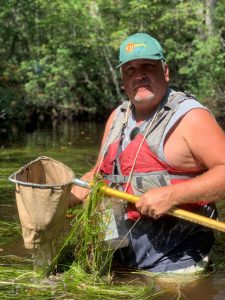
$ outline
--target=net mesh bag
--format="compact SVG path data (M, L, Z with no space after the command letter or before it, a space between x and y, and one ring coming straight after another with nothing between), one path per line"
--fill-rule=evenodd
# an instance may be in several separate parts
M40 157L35 160L30 162L9 177L12 182L16 183L16 199L19 217L21 224L24 243L25 248L30 249L34 249L39 247L44 244L57 239L62 229L72 187L75 176L72 170L62 163L48 157Z

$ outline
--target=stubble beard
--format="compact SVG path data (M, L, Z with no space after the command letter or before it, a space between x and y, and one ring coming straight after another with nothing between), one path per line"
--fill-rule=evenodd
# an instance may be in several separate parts
M148 115L157 107L159 103L154 93L150 91L146 92L148 93L138 93L134 96L133 101L132 101L135 107L135 108L139 110L139 112L142 112L142 115Z
M154 99L155 98L153 93L149 91L144 93L139 92L135 95L133 99L135 103L136 102L139 103L152 102Z

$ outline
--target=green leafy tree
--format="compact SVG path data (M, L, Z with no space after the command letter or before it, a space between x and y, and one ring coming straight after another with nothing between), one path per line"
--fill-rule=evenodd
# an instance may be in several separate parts
M121 42L127 35L140 31L149 33L160 41L165 51L166 59L170 67L171 77L171 84L179 89L188 90L196 94L201 101L208 101L214 109L224 103L224 50L225 46L224 15L224 0L151 0L70 0L66 1L58 0L11 0L5 1L1 0L0 7L0 114L6 118L16 117L23 114L30 109L40 111L42 107L51 116L64 115L65 111L69 111L76 116L84 114L94 116L98 114L103 116L106 111L111 111L122 99L120 73L115 68L118 61L118 49Z

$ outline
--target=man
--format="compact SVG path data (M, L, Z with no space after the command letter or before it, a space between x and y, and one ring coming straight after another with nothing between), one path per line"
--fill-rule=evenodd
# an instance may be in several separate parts
M122 265L154 272L184 272L188 273L203 270L207 265L214 238L211 230L195 224L166 215L171 208L178 206L212 218L217 218L216 208L212 201L225 199L225 135L210 112L191 96L171 90L169 86L169 68L165 61L161 47L157 40L144 33L137 33L127 38L120 46L120 63L123 85L129 100L120 105L111 115L107 123L102 143L101 151L96 166L82 178L89 180L97 173L101 173L110 185L140 196L140 200L135 205L127 205L127 224L130 231L130 241L129 246L116 251L115 256ZM74 186L72 204L85 198L87 191Z

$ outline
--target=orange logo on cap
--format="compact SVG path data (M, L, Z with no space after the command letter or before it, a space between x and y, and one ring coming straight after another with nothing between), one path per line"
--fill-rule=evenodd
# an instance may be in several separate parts
M134 47L135 44L133 43L128 43L126 47L126 51L129 52L133 51Z
M135 49L133 48L140 47L146 47L146 44L141 44L129 43L125 46L127 47L125 48L127 52L131 52Z

